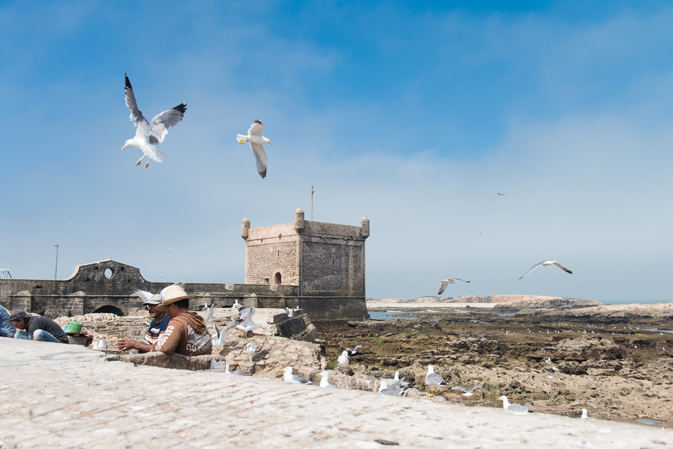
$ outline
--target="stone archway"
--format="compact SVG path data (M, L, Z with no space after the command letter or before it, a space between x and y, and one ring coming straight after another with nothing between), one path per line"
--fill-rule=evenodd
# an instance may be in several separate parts
M274 283L279 285L282 284L282 277L280 272L277 272L275 275L274 279Z
M114 306L110 305L107 305L100 307L92 312L95 313L110 313L114 314L118 316L124 316L124 312L120 309Z

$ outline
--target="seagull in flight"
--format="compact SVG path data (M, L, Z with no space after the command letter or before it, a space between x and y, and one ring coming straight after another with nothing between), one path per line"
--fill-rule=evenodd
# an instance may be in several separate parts
M263 179L266 177L267 167L267 156L262 144L267 143L273 145L273 143L267 138L261 135L264 127L260 120L256 120L249 128L247 137L237 133L237 141L242 144L248 141L256 159L256 167L258 172Z
M497 195L502 196L507 196L505 194L501 193L496 193Z
M465 396L472 396L473 394L473 390L485 387L482 385L477 385L475 386L469 390L463 387L459 386L455 386L450 389L455 390L460 390L464 392L462 395Z
M143 155L135 165L140 165L143 158L147 156L148 160L145 166L147 169L150 159L159 162L164 162L168 156L158 149L158 145L163 142L169 128L178 124L182 119L186 110L186 103L182 103L155 116L150 124L138 108L131 83L127 75L125 73L125 99L126 105L131 112L130 117L136 127L136 134L133 138L126 141L122 149L131 146L135 147L143 151Z
M441 281L441 284L437 295L441 295L449 284L454 284L456 280L457 281L461 281L466 283L470 283L470 281L457 278L454 278L450 279L445 279Z
M573 272L559 263L555 261L551 261L547 260L548 261L543 261L538 263L534 265L523 275L517 280L521 279L530 273L537 268L541 266L548 266L555 265L564 271L570 274L573 274Z

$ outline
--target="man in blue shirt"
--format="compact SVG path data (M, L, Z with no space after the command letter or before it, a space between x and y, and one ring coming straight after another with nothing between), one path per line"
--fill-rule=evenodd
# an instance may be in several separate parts
M128 338L119 339L115 344L115 348L121 351L125 351L135 349L141 352L150 352L154 345L161 335L165 333L167 327L170 320L168 316L165 312L156 311L157 305L161 303L161 297L158 293L144 300L143 304L147 309L152 320L144 340L138 341Z
M16 332L15 328L9 321L10 315L8 311L2 306L0 306L0 337L6 337L13 338Z

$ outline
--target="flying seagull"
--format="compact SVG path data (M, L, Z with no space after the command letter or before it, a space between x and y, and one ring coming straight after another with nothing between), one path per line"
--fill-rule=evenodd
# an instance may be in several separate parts
M256 167L258 172L262 178L266 178L267 166L267 156L262 144L267 143L273 145L273 143L267 138L261 135L264 127L260 120L256 120L249 128L247 136L239 134L237 134L237 139L240 145L248 141L256 159Z
M570 274L573 274L572 271L555 261L551 261L547 260L548 261L543 261L538 263L533 266L523 275L517 280L521 279L530 273L537 268L541 266L548 266L555 265L564 271Z
M465 396L471 396L473 395L472 391L476 389L483 388L483 385L477 385L475 386L469 390L466 389L466 388L459 386L455 386L450 389L455 390L460 390L464 392L462 395Z
M496 193L497 195L502 196L507 196L505 194L501 193Z
M164 162L168 156L158 149L158 145L163 142L169 128L178 124L182 119L186 110L186 103L182 103L155 116L150 124L138 108L131 84L127 75L125 75L125 99L126 105L131 112L130 117L137 129L134 138L127 140L122 148L122 150L129 146L133 146L143 151L143 155L135 165L140 165L145 155L149 158L145 166L146 169L149 164L149 159L159 162Z
M470 281L463 280L458 278L454 278L450 279L445 279L441 281L441 284L437 295L441 295L449 284L454 284L456 280L457 281L461 281L463 282L470 283Z

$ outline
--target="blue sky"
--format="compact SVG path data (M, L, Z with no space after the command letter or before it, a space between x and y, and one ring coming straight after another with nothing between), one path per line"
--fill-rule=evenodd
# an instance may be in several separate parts
M371 236L367 241L367 296L405 298L436 294L440 279L458 276L473 283L450 286L445 295L536 294L592 299L610 303L671 301L668 273L673 257L671 223L673 108L673 6L666 2L538 2L193 2L4 2L0 2L0 134L2 138L0 267L8 268L15 278L53 278L55 245L59 243L59 279L70 275L76 265L109 258L138 267L148 280L241 283L244 279L244 247L239 224L246 215L254 227L290 222L298 205L310 214L310 189L316 187L314 220L357 225L364 213L371 219ZM124 72L130 76L141 111L150 117L185 100L188 110L182 123L171 129L161 148L169 157L165 164L151 163L148 169L134 166L141 151L120 148L135 132L123 99ZM256 173L251 150L234 139L260 118L270 139L268 177L263 181ZM576 273L571 277L552 266L516 281L531 265L545 259L557 259Z

